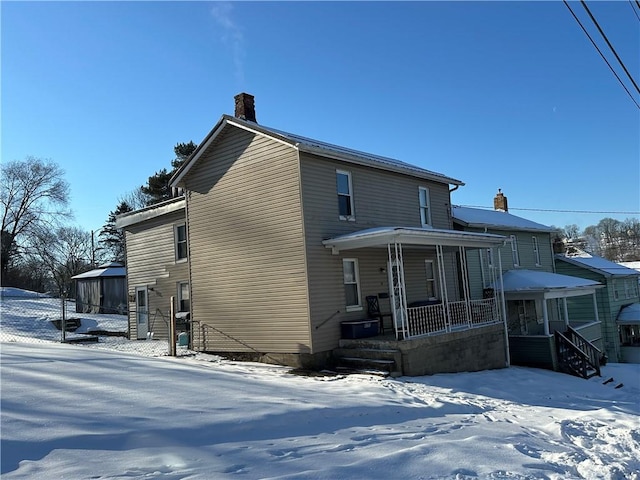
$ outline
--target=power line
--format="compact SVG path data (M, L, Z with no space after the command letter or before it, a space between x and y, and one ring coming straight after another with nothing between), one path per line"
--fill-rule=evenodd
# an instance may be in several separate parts
M530 208L515 208L510 206L508 210L515 210L528 211L543 212L566 213L593 214L609 214L640 215L640 212L626 211L605 211L583 210L574 210L552 209ZM473 205L460 205L461 207L478 208L491 210L495 209L493 207Z
M608 61L587 31L573 11L567 2L567 0L563 0L563 2L566 6L572 15L583 31L587 36L600 55L607 65L629 96L636 106L640 109L640 104L638 104L620 78Z
M581 4L588 14L592 21L595 25L602 36L618 61L638 92L640 94L640 89L634 80L624 64L618 55L616 51L601 28L597 21L589 9L584 0L581 0Z
M640 22L640 17L637 12L632 1L633 0L629 0L629 3L636 17ZM637 1L636 3L638 3Z

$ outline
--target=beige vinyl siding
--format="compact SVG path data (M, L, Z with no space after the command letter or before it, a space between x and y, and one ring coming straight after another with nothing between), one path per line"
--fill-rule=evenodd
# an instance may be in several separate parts
M379 226L404 226L421 227L419 193L419 187L429 187L430 195L431 217L434 228L451 229L448 185L425 181L408 176L326 159L303 153L300 159L309 286L309 294L314 351L325 351L336 347L340 336L340 321L367 318L365 296L388 291L388 274L379 272L381 267L387 270L388 255L386 248L361 249L341 252L336 255L322 245L322 240L346 233ZM405 249L405 268L411 281L407 285L408 300L424 298L420 288L426 290L425 258L436 258L434 249L414 254ZM345 298L343 282L342 258L358 258L363 311L345 312ZM355 221L339 220L336 178L336 170L350 171L351 175Z
M195 345L211 351L246 351L251 348L261 352L298 353L311 353L304 247L297 154L296 150L273 140L229 126L207 150L185 178L189 221L188 232L190 249L192 290L191 307L194 321L210 325L236 340L217 345Z
M171 295L177 297L177 284L188 280L188 263L184 261L175 262L174 226L185 222L185 214L184 209L127 227L125 231L127 254L127 272L128 294L131 299L135 299L135 287L152 287L154 291L148 291L149 326L156 339L167 338L168 332L168 321ZM137 338L136 306L135 301L129 304L130 316L129 320L131 338Z

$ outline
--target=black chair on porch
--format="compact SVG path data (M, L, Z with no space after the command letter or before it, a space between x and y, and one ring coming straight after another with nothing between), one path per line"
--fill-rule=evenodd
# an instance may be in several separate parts
M393 317L391 313L382 313L380 307L378 296L374 295L375 296L366 296L366 299L368 311L368 316L373 319L378 319L379 321L380 331L383 335L385 330L384 321L385 318L389 318L391 323L390 322L389 328L393 329Z

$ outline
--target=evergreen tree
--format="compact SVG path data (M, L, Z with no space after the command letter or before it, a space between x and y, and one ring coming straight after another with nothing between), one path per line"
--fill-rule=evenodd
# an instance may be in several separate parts
M133 211L133 208L125 201L121 201L115 210L109 213L107 221L99 233L101 247L111 261L119 262L125 265L126 261L125 240L124 231L117 229L115 225L116 217L122 214Z
M172 192L169 183L170 180L175 173L186 161L195 150L197 146L194 142L190 141L189 143L179 143L174 146L175 157L171 162L172 170L168 171L165 167L148 178L147 185L141 186L140 189L144 195L148 197L147 205L152 205L172 198Z

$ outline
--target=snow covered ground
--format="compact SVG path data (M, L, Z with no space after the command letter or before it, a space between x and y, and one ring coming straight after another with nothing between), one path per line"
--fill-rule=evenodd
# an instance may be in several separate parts
M55 343L30 343L20 339L0 344L1 418L1 474L3 479L332 479L640 479L640 365L610 364L603 368L603 377L586 380L545 370L516 367L482 372L387 379L364 375L340 376L296 376L286 367L228 361L214 356L152 357L95 346L78 346ZM602 384L610 376L614 381Z

